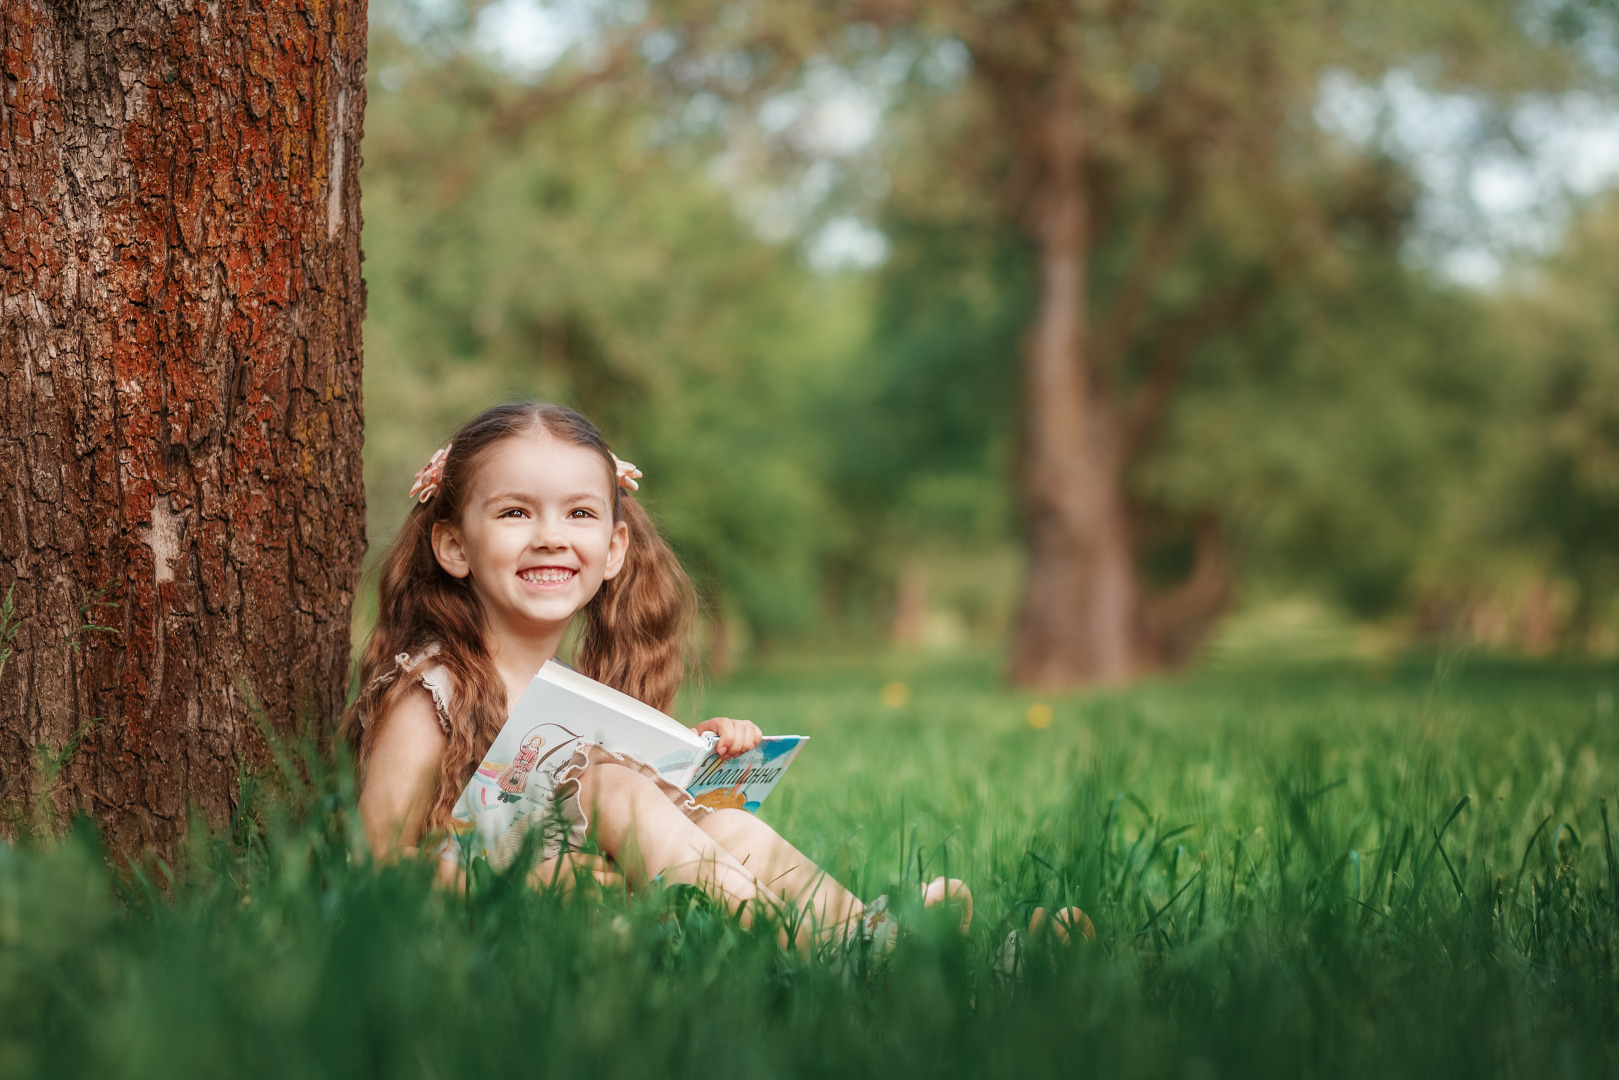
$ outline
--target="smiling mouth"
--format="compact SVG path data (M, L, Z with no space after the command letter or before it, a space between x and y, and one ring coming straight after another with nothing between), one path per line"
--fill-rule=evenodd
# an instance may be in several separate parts
M577 574L576 570L560 567L539 567L520 571L518 575L523 581L533 584L544 586L556 586L565 584L573 579Z

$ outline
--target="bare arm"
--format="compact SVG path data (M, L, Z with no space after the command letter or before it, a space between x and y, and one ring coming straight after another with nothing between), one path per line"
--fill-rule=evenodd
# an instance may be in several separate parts
M414 850L437 794L439 771L447 741L428 693L407 693L389 712L372 720L382 725L365 770L358 804L368 841L376 858L389 859Z

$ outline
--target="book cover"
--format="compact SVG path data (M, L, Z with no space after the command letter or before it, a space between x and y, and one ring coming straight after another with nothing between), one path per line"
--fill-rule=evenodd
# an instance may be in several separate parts
M699 804L715 809L734 808L755 812L807 741L806 735L767 736L752 750L728 759L711 754L699 763L689 782L683 785Z

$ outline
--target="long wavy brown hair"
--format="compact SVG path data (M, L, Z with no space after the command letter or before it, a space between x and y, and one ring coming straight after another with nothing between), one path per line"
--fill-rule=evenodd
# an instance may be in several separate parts
M575 661L582 673L667 712L685 676L692 653L691 637L697 604L694 589L675 556L638 502L617 485L614 456L597 428L577 411L544 402L494 406L468 421L453 436L436 495L414 506L381 563L378 585L379 613L359 663L360 693L343 717L341 732L354 749L362 771L394 705L415 687L414 672L400 672L395 658L404 653L418 658L417 669L433 662L448 669L454 689L448 743L440 768L437 796L426 823L428 830L442 829L459 794L509 715L505 685L485 644L485 617L468 578L454 578L440 566L431 547L434 524L459 525L478 470L492 448L503 440L542 431L559 440L596 451L602 458L613 500L613 521L627 523L629 543L621 572L605 582L583 610ZM420 657L431 646L437 647L429 660Z

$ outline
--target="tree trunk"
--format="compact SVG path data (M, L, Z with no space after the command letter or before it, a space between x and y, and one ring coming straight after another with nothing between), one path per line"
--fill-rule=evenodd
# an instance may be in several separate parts
M0 792L11 811L7 832L37 805L59 821L74 808L93 814L123 853L172 846L192 805L217 824L234 808L239 762L263 759L257 713L280 733L327 729L342 705L348 674L350 610L364 544L361 460L359 163L366 40L365 1L6 0L0 11L5 81L0 110L0 182L5 239L0 254L0 592L15 589L15 651L0 673ZM84 740L45 789L53 767L81 731Z
M1123 487L1123 446L1118 409L1092 378L1087 351L1086 262L1089 248L1087 195L1083 175L1084 116L1068 59L1052 82L1031 142L1039 181L1032 202L1031 228L1039 250L1041 290L1035 323L1026 347L1023 497L1029 557L1012 659L1012 677L1020 684L1045 688L1125 680L1138 670L1138 585Z
M897 576L894 614L891 624L891 641L900 646L915 646L921 642L925 634L928 610L929 577L926 564L916 559L903 567Z
M1194 561L1190 572L1174 588L1146 600L1140 619L1142 655L1148 664L1157 667L1174 667L1189 662L1204 643L1219 617L1225 613L1232 590L1231 568L1218 518L1210 513L1194 524Z

